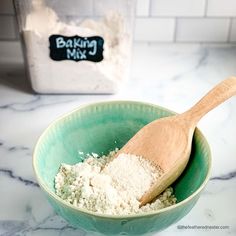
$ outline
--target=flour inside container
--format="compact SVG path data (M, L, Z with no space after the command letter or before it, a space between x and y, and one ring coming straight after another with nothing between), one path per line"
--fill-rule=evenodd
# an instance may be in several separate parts
M59 16L54 9L46 5L44 1L40 0L33 0L31 8L33 9L25 16L25 23L21 31L24 48L25 59L27 63L28 73L34 90L41 93L115 93L123 84L127 79L129 75L131 51L132 39L132 34L127 25L127 17L115 8L106 12L101 16L73 16L70 21L67 16ZM50 36L65 37L80 37L87 46L86 47L80 46L76 47L64 44L64 50L67 55L71 55L70 59L57 61L50 57L52 45L50 43ZM98 45L88 52L88 48L91 43L90 37L99 37L104 45ZM99 48L101 56L103 59L99 61L95 59L90 60L88 56L92 57L96 53ZM62 49L58 43L58 52L53 52L61 54ZM76 55L84 60L76 61Z

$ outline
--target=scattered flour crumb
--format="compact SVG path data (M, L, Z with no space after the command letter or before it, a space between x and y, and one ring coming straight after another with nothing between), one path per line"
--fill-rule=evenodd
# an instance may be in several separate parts
M117 148L106 156L105 155L101 157L94 153L87 155L88 157L84 161L74 165L62 164L58 173L55 178L55 184L56 194L64 200L77 207L87 209L87 210L99 213L115 215L127 215L136 213L153 211L175 204L176 200L171 187L167 188L153 203L144 205L139 209L139 200L144 193L148 190L153 183L161 174L161 170L154 166L149 162L141 157L128 154L121 154L116 158L112 160L113 157L118 150Z

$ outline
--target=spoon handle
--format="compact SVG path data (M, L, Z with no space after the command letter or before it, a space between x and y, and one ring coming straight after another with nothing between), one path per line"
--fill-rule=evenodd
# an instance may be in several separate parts
M184 113L183 114L186 118L188 120L194 123L195 124L206 114L217 106L222 103L226 100L235 95L236 95L236 77L228 77L230 78L224 80L207 93L203 98L190 109Z

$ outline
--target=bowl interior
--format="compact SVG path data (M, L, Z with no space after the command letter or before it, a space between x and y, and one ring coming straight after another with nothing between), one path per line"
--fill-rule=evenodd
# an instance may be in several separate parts
M54 193L54 178L61 164L61 163L74 164L83 160L84 155L79 152L88 153L106 154L117 147L120 148L140 129L149 122L162 117L173 115L175 113L160 107L144 103L119 101L121 102L108 102L89 105L81 108L59 119L50 126L41 137L35 150L34 161L34 166L39 183L48 191ZM190 160L187 167L182 175L173 185L176 196L179 202L188 197L198 189L204 181L209 170L210 162L210 156L208 144L199 130L195 130Z

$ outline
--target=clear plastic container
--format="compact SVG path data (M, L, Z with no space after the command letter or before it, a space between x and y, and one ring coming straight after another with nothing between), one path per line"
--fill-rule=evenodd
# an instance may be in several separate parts
M81 93L98 94L115 93L129 76L131 54L132 50L132 39L136 0L26 0L14 0L19 28L21 35L26 68L34 90L39 93Z

